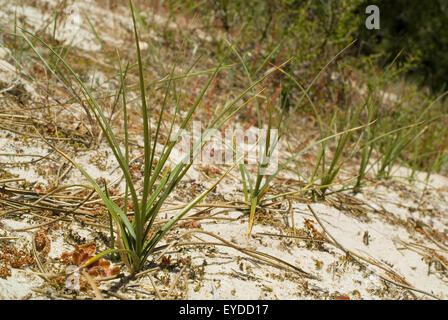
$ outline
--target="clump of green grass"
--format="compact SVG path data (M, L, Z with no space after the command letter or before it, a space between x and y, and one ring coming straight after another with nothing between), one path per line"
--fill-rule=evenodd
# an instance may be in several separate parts
M75 80L83 98L106 140L125 178L125 204L122 209L85 169L62 151L53 146L56 150L79 170L89 182L85 187L96 191L102 200L118 230L116 241L117 247L106 250L90 260L86 265L107 254L118 253L133 274L141 269L145 262L168 231L186 214L208 195L233 167L229 168L220 178L188 204L159 229L154 228L154 222L166 200L188 171L212 129L219 129L243 107L252 101L256 95L244 102L238 103L248 93L275 70L266 73L230 102L215 113L215 117L208 125L200 140L195 142L189 154L175 164L170 165L168 160L182 133L187 127L193 114L200 104L208 88L223 67L219 66L213 70L212 74L191 107L181 119L178 131L174 131L175 119L180 116L178 99L175 114L170 124L168 137L175 137L164 141L160 155L156 156L156 148L159 144L163 118L168 106L168 95L176 80L195 75L208 74L210 70L177 76L171 74L155 84L163 84L165 88L165 96L161 109L156 111L148 107L143 65L139 43L139 37L134 4L129 0L133 22L137 59L144 144L144 172L141 196L135 182L132 178L129 163L129 138L127 118L126 76L130 68L130 63L124 68L119 58L120 93L122 97L125 135L124 152L120 147L109 121L92 92L60 54L38 37L24 30L22 36L35 52L47 68L63 77L61 68L54 70L38 52L27 35L30 35L44 46L69 73ZM128 201L133 203L132 222L128 218ZM155 133L151 129L152 115L157 113ZM113 240L112 226L111 222L111 235Z
M252 178L246 165L243 161L239 165L240 173L242 178L244 198L249 205L249 223L247 236L250 236L254 221L257 208L263 204L276 198L290 195L291 193L278 195L264 199L274 178L293 161L310 149L317 145L322 145L321 157L315 165L317 169L320 165L325 163L326 145L329 140L338 139L338 145L332 162L327 170L325 165L322 166L321 186L313 189L322 189L323 193L333 181L342 165L343 161L339 161L345 148L350 140L352 133L366 125L357 126L361 107L356 108L354 112L350 114L346 120L348 125L342 132L334 132L328 131L326 135L323 132L323 123L318 113L315 105L311 99L308 92L325 69L346 49L352 45L351 43L328 62L314 78L306 89L301 86L299 82L282 68L283 65L275 67L288 77L293 83L299 87L302 92L300 99L288 112L294 113L302 103L305 98L308 99L315 113L321 132L321 139L310 144L302 150L296 152L292 151L292 155L285 161L277 166L277 171L266 173L270 159L276 150L279 140L286 134L291 117L287 117L285 105L275 115L275 109L266 98L267 110L266 136L262 137L257 160L257 168L256 175ZM251 76L249 68L244 60L237 50L232 46L233 51L241 62L247 78L251 81ZM257 103L257 122L260 129L265 122L261 114L259 105ZM276 128L276 135L271 137L271 129ZM262 68L266 62L265 60L258 69ZM274 116L278 120L274 126ZM332 127L335 117L334 117L329 127ZM314 174L311 180L314 181ZM236 144L233 149L237 149Z
M349 110L343 120L344 129L345 133L337 138L335 151L331 155L331 160L328 166L327 162L329 151L329 146L326 140L321 143L321 150L318 157L310 180L313 185L315 182L316 178L320 180L319 187L313 191L313 196L318 190L320 198L324 198L327 190L334 182L340 170L345 162L355 154L359 141L359 137L349 153L347 150L353 134L353 131L348 129L354 128L358 124L360 113L363 108L359 105L352 110ZM324 136L329 136L334 131L338 131L336 124L337 111L333 113L326 135ZM319 177L316 176L320 168L320 173Z
M320 114L318 108L308 92L326 68L338 57L354 43L353 41L343 49L330 60L320 71L314 78L310 84L306 89L293 77L289 73L285 73L292 82L302 91L302 95L294 109L306 98L313 112L315 118L317 122L320 135L319 145L320 151L316 160L311 176L307 178L302 175L299 170L291 170L297 173L300 179L305 179L307 183L306 191L310 191L314 200L317 194L321 198L325 197L325 194L329 187L333 185L335 180L343 165L347 160L354 156L360 144L362 134L353 142L353 133L359 129L363 128L362 132L368 129L373 122L371 118L368 118L366 123L360 123L360 117L363 107L360 103L347 111L335 110L327 125ZM331 160L327 163L330 156L330 144L331 140L336 140L336 145L335 150L331 155ZM337 121L338 113L346 113L342 120ZM352 145L349 152L347 148ZM342 124L338 126L338 122Z
M424 109L416 119L408 125L404 126L398 130L391 130L388 134L388 139L383 139L381 144L378 144L378 169L376 173L376 178L389 178L393 167L396 164L401 160L400 157L407 147L418 141L424 133L429 128L430 124L439 119L440 115L434 118L429 118L428 114L432 107L448 93L448 92L439 96L426 107ZM393 127L394 124L381 122L381 124L384 128ZM392 121L394 119L388 119L388 121Z

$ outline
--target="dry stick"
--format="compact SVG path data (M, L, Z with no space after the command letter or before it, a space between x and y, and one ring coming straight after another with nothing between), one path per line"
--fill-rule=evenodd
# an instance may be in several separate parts
M6 186L2 187L3 192L13 195L19 194L24 195L29 195L38 196L42 195L42 193L36 192L30 190L18 189L9 186ZM81 191L84 190L83 188Z
M16 229L12 229L12 231L17 232L22 232L38 228L48 225L53 223L64 219L65 218L67 217L63 216L55 219L54 219L51 221L40 224L34 225L27 227Z
M150 269L137 273L135 276L136 279L143 276L154 272L159 270L160 268L161 267L157 267Z
M180 238L184 237L192 231L187 231L187 232L183 234L179 237L177 241L174 241L172 242L168 245L162 246L155 249L155 252L163 250L158 256L158 257L154 259L154 260L157 264L160 260L165 254L168 251L179 242ZM182 218L179 220L184 220L188 218L189 217L184 217L186 218Z
M6 199L0 199L3 203L10 205L8 206L13 206L13 204L18 204L24 207L26 207L38 210L44 210L48 209L48 210L60 212L65 213L72 213L72 212L84 214L88 214L90 213L83 210L79 210L76 212L72 210L68 209L62 208L59 206L51 206L47 204L47 206L40 206L21 202L16 200Z
M168 292L165 297L168 298L172 293L175 288L176 285L180 277L186 269L187 265L184 265L177 275L171 286L168 291Z
M24 181L27 179L21 178L12 178L10 179L0 180L0 183L17 182L20 181Z
M407 281L398 275L392 270L388 269L369 260L351 251L350 251L341 245L327 230L324 226L320 219L319 219L314 211L311 207L312 206L307 205L309 209L312 213L316 220L322 228L326 234L330 237L333 242L332 242L328 240L327 243L328 243L335 246L346 253L347 256L349 256L359 264L364 265L364 264L354 258L357 258L366 261L367 263L375 265L381 269L385 271L393 274L407 285L409 284ZM379 275L377 275L381 277L383 276Z
M74 190L71 194L67 194L55 195L51 198L58 199L59 199L74 200L72 201L79 200L84 200L85 198L86 197L79 196L75 196L75 194L79 193L85 189L80 187L75 189L77 189L78 190ZM65 202L67 206L75 206L75 204L73 203Z
M152 277L153 276L149 275L149 278L152 285L159 300L162 300L162 296Z
M308 209L310 210L314 217L321 227L325 233L327 235L334 241L333 246L334 245L344 252L359 264L368 267L368 265L364 264L359 260L355 258L358 258L364 260L370 263L368 260L344 248L326 229L310 205L307 204ZM432 294L416 288L403 284L390 280L384 277L373 270L372 271L376 273L378 277L385 281L400 287L427 295L435 299L440 300L440 298Z
M64 216L54 219L51 221L44 223L23 228L15 229L11 231L17 232L21 232L42 227L64 219L64 217L65 219L67 214L74 212L81 207L84 203L88 201L91 196L93 195L94 191L92 191L85 200L84 200L80 203L74 208L70 211L67 212ZM36 201L33 205L44 199L48 194L44 196Z
M91 297L86 296L74 296L56 293L51 292L51 297L57 296L65 299L74 300L85 300ZM35 288L31 288L31 291L45 295L47 295L50 293L46 290Z
M106 289L102 290L102 292L108 294L110 296L116 297L117 298L121 300L131 300L130 298L126 296L110 290L104 290Z
M157 263L159 263L160 259L164 256L166 252L178 243L180 239L181 238L185 235L189 234L189 232L186 232L179 237L177 241L174 241L172 242L168 245L166 247L158 256L154 261Z
M22 211L26 211L29 209L27 208L15 208L17 209L8 210L10 211L5 211L0 213L0 217L13 213L16 213Z
M105 281L109 281L117 279L117 278L121 277L121 274L115 274L117 275L108 276L100 278L96 278L93 280L102 282ZM118 265L120 265L119 263Z
M298 239L297 233L295 225L294 214L292 203L290 199L287 199L289 206L289 212L291 220L291 224L292 232L295 238ZM296 244L299 242L296 240Z
M125 289L129 290L134 291L138 293L142 293L149 296L153 296L154 294L154 292L148 291L146 290L133 287L128 287Z
M42 275L40 276L45 280L49 282L50 281L48 277L45 275L43 275L47 273L46 272L40 260L37 252L36 243L36 236L34 232L33 235L32 240L33 254L35 259L40 271L41 271Z
M400 240L400 241L405 247L407 249L417 253L423 256L423 257L427 256L438 261L446 270L448 270L448 266L436 255L434 254L435 250L431 248L429 248L422 246L430 252L426 252L418 250L415 248L416 246L405 242Z
M28 164L34 164L43 160L49 157L53 152L53 150L46 155L42 156L32 155L23 155L19 154L15 155L9 154L0 154L0 155L5 156L18 156L35 157L39 157L36 159L28 161L16 162L0 162L0 164L4 165L13 166L18 166ZM19 180L26 180L21 178L20 178Z
M46 194L31 204L35 205L39 203L45 199L61 190L68 188L63 186L53 190L50 192ZM93 189L88 196L80 203L76 205L76 207L71 211L74 211L79 208L87 202L95 192ZM69 211L68 213L70 213Z
M263 262L268 265L287 271L291 272L295 272L301 276L304 277L315 280L319 280L319 278L302 270L299 268L292 265L285 261L269 255L262 252L257 251L238 247L228 243L214 242L207 242L183 242L178 244L179 246L196 245L202 246L204 245L225 246L233 248L255 259ZM276 260L280 262L276 263L270 260ZM284 266L283 264L288 265Z
M53 219L49 217L46 217L42 215L35 213L29 209L27 205L25 204L24 203L22 207L12 204L15 202L12 203L8 202L2 202L10 206L16 208L11 210L5 211L0 213L0 217L12 213L18 213L22 211L26 211L28 212L23 212L37 217L52 221ZM48 208L43 207L39 207L35 210L41 210L41 211L46 209ZM1 199L0 198L0 203L2 203ZM18 202L16 203L23 204L19 202ZM13 230L11 231L15 231L17 230Z
M58 173L56 185L58 186L59 184L64 178L72 169L73 167L71 163L70 162L68 163L64 162L61 166L60 169L62 169L65 164L68 164L68 166L62 174L60 174L60 170L58 170Z
M63 276L67 276L72 274L76 271L72 271L74 272L51 273L33 272L33 274L40 276L45 276L49 278L50 279L52 279ZM120 275L121 274L116 275L107 277L99 278L95 278L94 280L99 282L108 281L114 280L121 276Z
M445 246L445 244L437 242L428 232L428 231L425 230L425 227L422 227L421 229L430 240L438 247L443 250L444 250L448 249L448 247Z
M328 241L326 240L315 239L308 237L302 237L298 236L286 235L270 233L257 233L253 235L256 236L261 235L270 236L271 236L283 238L290 238L307 241L314 242L323 242L328 243Z
M67 138L49 137L43 137L48 140L63 141L76 141L85 144L86 142L81 139L73 137L71 138ZM11 132L17 134L25 136L29 138L40 138L40 136L32 135L23 133L23 132L18 131L11 128L5 127L0 125L0 129L6 130Z
M95 294L97 300L104 300L104 299L103 295L102 295L100 290L99 290L91 276L84 270L81 270L82 275L85 277L89 284L92 288Z
M407 243L401 240L400 240L401 242L409 245L415 247L423 248L428 250L441 251L447 253L448 253L448 250L442 249L437 249L426 246L420 244L414 243Z
M89 220L86 220L80 217L78 217L76 218L83 221L83 223L84 223L91 226L101 228L106 230L110 230L110 226L109 225L105 225L97 223L94 223Z
M255 260L259 260L263 262L268 265L287 271L291 272L295 272L301 276L309 278L315 280L319 280L319 278L285 261L265 253L258 251L244 248L233 245L231 243L211 242L204 241L202 242L184 242L177 244L181 246L192 245L197 245L201 246L208 245L221 246L225 246L233 248L251 257ZM278 261L278 263L271 261ZM253 262L257 265L256 261Z
M163 256L166 252L176 245L182 246L183 245L216 245L227 246L231 247L248 255L256 259L261 260L270 265L289 271L294 271L298 273L302 276L308 277L312 279L318 279L316 276L312 275L293 265L287 262L273 256L260 252L253 250L240 247L235 245L212 233L204 231L198 230L192 230L194 231L189 231L179 236L177 241L171 242L159 255L154 261L157 263ZM194 233L201 233L212 236L219 240L224 243L214 242L189 242L179 243L179 240L184 237ZM270 260L272 260L279 262L278 265ZM281 265L283 264L289 267L289 268Z
M174 246L178 244L180 239L185 236L191 233L193 231L188 231L186 232L180 236L179 237L177 241L174 241L172 242L168 245L162 246L155 249L155 252L163 250L154 260L158 264L160 260L166 253L168 251ZM179 220L184 220L188 218L189 217L184 217L186 218L182 218ZM212 218L215 219L217 218Z
M0 237L0 241L4 241L15 240L19 239L19 237Z
M196 233L200 233L208 235L217 239L222 242L209 242L201 243L193 242L177 243L177 245L203 245L208 244L226 246L231 247L246 254L247 255L257 259L261 260L270 265L276 267L284 269L295 272L302 276L308 277L308 278L317 280L319 278L283 260L268 254L254 250L243 248L236 245L210 232L199 230L194 230L185 233L179 237L179 239L190 234ZM272 261L278 262L276 263Z
M240 205L232 205L225 203L221 204L217 204L199 204L195 206L198 208L203 207L206 208L187 217L182 218L182 220L197 219L195 220L204 219L230 220L232 221L237 220L237 218L217 217L212 216L208 217L194 217L212 208L240 209L240 210L244 209L248 209L249 204L238 206ZM182 209L187 205L179 205L177 206L159 210L161 212L173 211L175 210ZM276 202L265 204L260 207L267 208L278 203ZM164 223L170 220L168 219L164 219L154 223L155 225ZM237 202L232 202L235 203Z
M184 300L187 300L188 298L188 278L186 274L183 275L185 286L185 293L183 297Z
M4 93L9 91L13 89L18 85L19 81L19 79L16 79L10 86L1 90L0 89L0 93Z
M381 265L379 261L366 252L370 257L370 259L361 256L355 253L350 251L350 254L362 260L383 270L384 271L388 274L390 274L394 276L401 281L402 284L411 286L410 285L408 281L401 276L395 272L392 268L392 267ZM329 242L328 243L333 245L333 243ZM361 251L365 253L365 252L361 250Z
M37 205L38 204L50 196L64 189L64 187L61 187L57 188L53 190L52 191L47 193L32 203L33 205Z

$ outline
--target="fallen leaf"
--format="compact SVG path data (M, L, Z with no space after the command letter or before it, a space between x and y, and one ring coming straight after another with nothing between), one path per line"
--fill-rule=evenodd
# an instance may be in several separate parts
M351 300L349 296L345 295L338 295L333 298L335 300Z

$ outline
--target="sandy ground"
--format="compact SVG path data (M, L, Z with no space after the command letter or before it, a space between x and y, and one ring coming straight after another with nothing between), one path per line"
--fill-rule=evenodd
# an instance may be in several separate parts
M397 167L391 180L368 182L361 193L354 195L349 192L335 193L318 202L310 203L303 197L292 197L290 202L282 200L258 211L251 238L247 239L248 211L232 208L200 207L174 229L148 263L147 272L131 279L125 267L115 260L114 265L120 267L120 274L101 278L97 283L106 298L155 299L418 299L448 298L448 178L433 174L427 182L425 173L417 173L414 181L409 181L407 169ZM61 260L65 253L73 252L77 246L94 242L98 252L105 249L109 235L107 215L94 213L95 199L88 203L90 207L63 216L60 212L41 212L34 210L17 210L18 203L34 204L49 186L87 183L81 174L64 162L38 137L24 139L22 134L4 128L0 129L0 198L17 202L0 205L0 265L5 273L0 278L0 299L80 299L94 296L90 286L84 285L79 274L60 280L56 276L67 270L68 265ZM97 14L94 22L103 22L102 36L107 36L107 28L112 28L117 24L130 25L126 15L108 12L85 1L77 1L72 5L73 13L60 28L57 36L60 41L73 40L73 45L93 53L101 49L82 19L82 11L87 6ZM118 190L123 188L120 174L112 155L103 142L98 148L76 151L72 145L66 145L73 157L95 178L103 178ZM169 200L159 219L166 219L177 211L169 209L182 204L215 181L224 168L207 168L196 166ZM7 50L2 48L0 59L0 89L20 83L31 99L41 100L32 82L17 76L17 69ZM204 202L208 204L232 203L243 198L239 172L234 169ZM18 14L32 20L36 31L48 17L42 8L28 4L17 6L9 1L1 1L0 21L6 23L16 8ZM282 190L290 191L299 188L292 175L284 173L274 184L282 185ZM71 106L57 116L73 118L73 130L77 130L77 119L82 117L78 107ZM18 105L8 101L6 92L0 94L4 98L0 113ZM5 258L9 249L17 250L12 256L15 263ZM104 39L120 45L119 36ZM81 196L82 188L73 186L72 191ZM35 163L26 163L45 155L49 156ZM20 190L30 190L34 194L19 194ZM138 156L140 152L136 146L133 157ZM50 7L55 2L41 1ZM45 116L35 112L36 118ZM21 153L21 157L7 155ZM61 200L49 197L55 203ZM80 280L81 288L74 286ZM43 250L38 240L43 240Z
M446 251L434 237L434 230L446 237L448 182L445 177L434 175L426 189L413 185L409 186L393 181L371 185L355 197L350 194L337 194L323 202L310 204L329 234L346 249L370 261L363 266L350 259L343 250L327 243L321 243L323 231L304 202L294 200L290 211L285 201L258 214L250 241L246 240L248 213L228 209L210 209L197 224L183 223L169 235L173 242L180 242L164 252L162 263L156 261L149 268L159 268L148 275L135 280L111 280L102 282L100 287L109 290L117 286L119 293L130 298L157 298L150 276L162 294L167 294L173 282L178 279L177 285L169 298L212 299L324 299L330 298L377 299L431 298L430 296L405 288L411 287L444 299L448 298L446 271L441 260L434 259L433 251L443 257ZM57 221L47 233L52 244L48 254L42 256L46 273L56 273L60 268L58 261L63 252L71 252L76 244L96 242L100 248L105 246L101 239L107 237L107 230L84 224L75 217L69 221ZM57 297L68 289L56 290L38 275L35 267L12 268L12 275L0 280L0 297L8 299ZM14 230L40 224L42 220L27 214L12 214L1 217L1 235L15 239L1 242L1 246L10 246L32 252L32 237L38 228L21 232ZM227 200L234 197L235 183L229 178L216 192L215 197ZM248 255L246 249L267 254L305 271L307 275L293 271L285 264L271 259L264 261ZM38 175L29 170L15 172L29 182L38 181ZM221 241L208 234L196 233L202 230L225 239L236 247L208 244ZM73 169L68 180L81 179ZM179 236L189 232L196 232L186 239ZM177 197L183 197L183 193L173 196L173 205ZM207 179L203 179L198 185L207 185ZM203 245L195 245L182 242L206 243ZM186 183L185 188L191 188L192 183ZM407 286L402 287L384 279ZM268 262L278 262L272 267ZM183 261L189 261L184 269Z

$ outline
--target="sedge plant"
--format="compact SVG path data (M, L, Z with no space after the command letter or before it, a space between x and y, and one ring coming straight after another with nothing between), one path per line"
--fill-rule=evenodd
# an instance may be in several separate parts
M144 70L139 43L139 36L133 0L129 1L132 16L137 58L137 65L139 78L140 102L144 144L144 173L140 195L137 182L133 180L130 169L129 160L126 85L126 75L131 67L129 63L124 69L120 61L119 70L123 107L125 138L123 152L113 130L99 103L91 91L70 66L54 49L34 34L22 29L22 36L43 62L45 66L49 67L48 63L38 52L30 40L29 35L43 44L75 80L83 97L98 125L123 174L125 182L125 204L123 208L119 206L88 172L77 162L55 146L51 146L74 165L91 184L84 187L94 190L102 200L117 228L116 248L111 248L102 252L85 263L82 268L107 254L118 253L132 273L139 271L166 233L186 214L210 193L223 178L236 164L230 167L221 177L189 203L160 228L155 228L154 223L164 203L191 167L192 161L197 155L210 133L220 128L241 109L256 98L257 93L245 102L241 101L253 88L275 71L275 69L268 71L230 102L215 112L215 117L209 124L200 139L195 142L189 153L178 162L170 164L170 156L181 136L182 131L186 128L210 85L223 67L220 66L212 70L212 74L192 105L182 117L177 131L174 130L174 116L169 127L169 138L163 144L159 144L163 119L168 106L168 95L176 80L192 76L210 73L210 70L178 76L171 75L152 84L165 84L165 97L156 120L155 133L150 125L154 111L148 107ZM128 212L128 202L132 202L133 212ZM157 146L161 146L162 150L157 156L156 152ZM176 115L179 115L179 100L177 100ZM127 218L131 213L132 221Z
M329 186L333 184L339 172L343 165L355 152L359 144L360 138L358 138L351 150L347 155L343 155L346 153L353 134L353 131L347 129L353 128L357 125L362 107L358 105L352 110L347 111L344 119L343 120L344 130L348 131L337 138L335 151L331 155L331 160L327 166L327 160L329 157L329 146L327 141L323 141L321 144L321 149L319 154L310 180L313 185L316 179L319 168L320 170L320 188L313 190L313 196L315 196L315 192L319 191L319 196L324 198ZM338 131L336 124L337 111L335 111L331 119L326 136L330 136L334 127L334 132Z
M353 131L360 129L365 126L354 127L359 115L359 107L354 113L353 121L349 121L352 126L339 133L330 133L326 135L323 134L322 123L316 108L310 97L308 92L322 73L339 55L353 44L352 42L332 58L315 76L306 89L301 86L299 82L281 67L289 61L279 66L273 66L283 73L299 87L302 93L300 98L290 111L292 114L300 106L305 98L309 100L315 112L321 133L321 139L312 143L300 151L292 152L292 155L285 161L277 166L277 170L268 170L271 158L276 150L280 138L286 134L289 122L292 117L286 117L286 109L284 105L276 115L278 123L274 124L275 109L266 98L267 110L267 120L265 134L258 142L260 143L258 150L256 174L253 178L244 162L239 162L239 167L242 180L244 197L245 201L249 206L249 223L247 237L250 236L255 218L257 207L275 198L288 195L284 194L268 198L264 198L269 190L272 180L291 162L314 146L321 144L325 145L328 141L335 138L339 138L339 156L331 166L326 178L325 182L328 183L332 181L341 167L337 161L343 150L350 138ZM252 82L248 66L235 47L231 45L232 49L242 64L245 73L249 81ZM263 123L263 119L257 103L257 121L260 130ZM265 59L257 70L261 70L267 62ZM234 142L234 150L238 154L236 145ZM274 50L278 50L277 46Z

